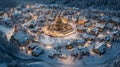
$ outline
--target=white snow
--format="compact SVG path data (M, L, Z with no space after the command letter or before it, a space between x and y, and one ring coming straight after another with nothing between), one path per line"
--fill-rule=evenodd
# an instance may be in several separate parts
M0 26L0 31L4 32L7 37L7 38L9 41L14 31L14 28L7 28L3 26Z
M49 37L48 35L42 34L41 35L40 40L42 43L50 45L56 43L60 43L65 42L65 41L79 38L78 35L78 33L76 31L75 33L68 36L62 37Z
M0 67L7 67L7 64L5 63L0 63Z
M96 54L91 51L94 45L98 44L99 44L97 47L95 48L97 48L103 44L101 44L98 43L100 42L95 41L95 43L93 43L89 42L85 44L87 49L82 51L88 51L89 49L90 55L91 56L83 56L83 58L81 59L77 59L71 56L71 53L74 53L81 52L75 48L79 48L78 47L74 45L72 45L76 47L72 47L74 48L70 50L65 48L65 45L67 45L62 43L69 42L71 43L72 40L80 39L85 40L82 38L91 38L96 39L94 35L90 35L86 33L81 34L76 31L76 25L71 23L70 24L73 28L74 29L73 33L67 36L61 37L51 37L45 34L41 34L39 35L38 33L38 35L34 33L33 34L29 28L29 31L27 27L26 27L27 31L30 35L37 37L36 40L37 41L38 41L46 46L45 53L40 55L41 56L35 57L34 57L30 55L29 56L24 53L20 52L20 53L14 55L20 58L29 60L30 59L37 59L44 60L39 62L34 62L28 63L26 64L30 67L99 67L99 66L104 64L114 58L115 58L118 53L120 53L120 42L114 42L112 43L112 47L110 47L108 48L106 53L105 54L100 56ZM0 26L0 31L4 32L7 37L8 41L10 39L14 31L14 28L7 28L3 26ZM57 58L51 59L47 56L49 55L53 55L54 54L61 54L60 58L61 57L65 57L65 59ZM29 21L23 24L22 23L22 27L23 27L30 25L31 22L36 20L37 18L37 16L34 17ZM105 31L103 32L102 33L97 36L97 38L104 37L106 36L103 34L101 34L105 32L111 36L112 35L111 32L107 31ZM34 51L33 52L37 53L37 54L41 52L43 50L35 48L37 49L32 50ZM96 28L97 27L103 28L105 26L101 24L96 24ZM62 47L60 51L58 51L52 47L58 47L58 46ZM44 10L41 9L43 12L48 13L49 9L44 8ZM92 23L96 23L99 21L97 20L92 20L91 18L90 22ZM80 20L85 19L85 20L87 19L83 16L79 16ZM6 64L1 64L0 62L0 67L6 67ZM115 21L120 21L118 20L120 19L112 17L114 18L111 18ZM38 9L40 8L40 5L32 7L34 8L34 7ZM36 31L38 27L35 27L35 29ZM41 46L41 44L37 45L40 46ZM27 7L30 8L30 6ZM88 26L90 25L89 23ZM88 30L90 29L89 27ZM81 37L79 36L82 35ZM28 15L27 13L26 15ZM31 47L33 47L32 45ZM7 49L6 50L7 52Z

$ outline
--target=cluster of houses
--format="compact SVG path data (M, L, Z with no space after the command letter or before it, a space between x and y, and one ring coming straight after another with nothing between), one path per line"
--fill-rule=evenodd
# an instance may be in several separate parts
M115 16L112 16L104 12L97 10L80 10L76 8L64 7L63 7L60 5L49 5L38 4L34 5L30 5L24 6L20 5L14 8L11 8L10 11L6 12L4 12L0 11L0 25L3 25L13 27L15 28L14 32L11 38L11 41L15 44L20 47L20 49L24 51L26 53L35 56L39 56L45 52L45 51L48 52L48 57L53 58L58 57L56 58L66 59L68 55L66 54L68 53L64 52L65 50L69 52L70 52L70 56L75 57L79 59L83 57L83 56L87 56L91 55L90 52L90 50L95 53L99 55L101 55L105 54L108 48L112 46L110 43L112 41L120 41L120 18ZM60 16L63 22L60 27L59 24L54 25L52 26L56 26L53 28L62 29L66 29L64 28L59 28L64 26L63 24L70 23L74 23L72 24L76 25L76 32L78 32L80 38L77 38L77 39L70 42L68 42L64 43L64 45L59 47L55 47L55 44L51 46L54 47L49 50L44 47L46 47L44 43L43 45L39 38L44 32L42 30L43 27L47 25L54 24L54 23L56 20L56 16L57 16L59 12L61 12ZM92 45L93 46L92 49L87 48ZM71 29L72 26L66 26L67 27ZM49 51L46 51L47 50Z
M23 31L17 31L19 32L15 32L11 38L11 40L14 44L18 46L21 51L22 49L25 53L35 56L39 56L42 52L43 54L43 50L40 46L40 43L34 42L33 41L30 35L26 33Z
M118 41L119 43L120 39L120 31L117 31L113 33L113 41Z

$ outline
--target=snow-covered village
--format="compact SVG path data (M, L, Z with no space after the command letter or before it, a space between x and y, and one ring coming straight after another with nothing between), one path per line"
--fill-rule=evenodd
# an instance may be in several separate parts
M120 12L118 11L103 10L88 8L90 9L80 9L76 7L70 7L62 5L54 4L28 4L24 6L21 4L15 7L11 8L8 9L8 8L3 11L1 9L0 14L0 63L0 67L120 67Z

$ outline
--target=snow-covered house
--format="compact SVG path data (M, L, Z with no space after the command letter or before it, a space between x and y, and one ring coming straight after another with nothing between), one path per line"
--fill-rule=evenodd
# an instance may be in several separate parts
M79 53L80 53L84 56L85 55L89 55L89 51L87 47L78 47L79 51Z
M11 18L5 18L5 16L2 20L2 24L6 26L8 26L12 25Z
M113 33L113 39L111 40L116 41L120 41L120 31L116 31L118 32Z
M66 44L66 48L68 49L72 49L73 47L73 43L69 42Z
M99 19L99 15L94 14L92 17L93 20L95 20Z
M42 15L38 17L36 21L39 22L46 22L46 18L47 19L44 15Z
M120 25L120 18L116 17L112 17L111 19L112 19L113 24L118 25Z
M85 27L90 27L92 24L90 22L86 22L88 23L85 23Z
M68 56L64 53L63 53L58 56L58 57L62 59L66 59L67 57Z
M18 5L20 6L16 6L17 11L18 10L22 10L22 6Z
M105 35L104 34L100 34L97 36L97 40L101 42L105 41Z
M36 22L32 20L30 23L29 25L28 23L28 28L29 28L33 29L36 25Z
M58 51L54 49L52 49L48 51L48 56L49 58L53 58L58 57L61 53Z
M72 15L72 21L76 22L78 17L77 15Z
M33 12L33 8L27 8L27 12Z
M43 15L42 15L38 17L35 21L39 27L44 26L44 25L47 20L47 18Z
M16 13L12 13L12 17L18 19L23 18L23 14L20 12L14 12Z
M95 36L90 34L89 34L85 33L87 34L83 34L83 37L87 40L95 40Z
M113 37L120 37L120 31L117 31L113 33Z
M79 46L84 46L84 45L86 41L85 39L80 39L76 41L78 47Z
M50 12L51 11L47 8L43 8L41 11L43 12L41 13L48 15Z
M112 23L108 23L105 25L105 29L113 29L113 27L114 27Z
M94 28L91 30L91 34L96 35L99 33L99 29L98 28Z
M81 33L85 32L86 30L86 28L82 26L77 26L77 31Z
M90 22L93 24L95 24L99 22L97 19L90 19Z
M19 46L24 46L28 44L29 42L29 35L21 31L17 31L19 32L15 32L12 36L11 40L16 44Z
M94 52L100 55L104 54L106 52L107 44L104 42L100 42L102 43L99 43L93 47L93 52Z
M84 25L87 21L86 17L84 16L79 16L77 20L78 25Z
M32 51L32 55L34 56L38 56L43 53L43 49L40 47L35 47Z
M31 20L33 17L32 13L26 13L28 14L24 14L24 18L27 20Z
M96 26L99 30L99 31L103 31L104 27L105 27L106 23L100 24L102 23L96 23L95 27Z
M81 54L79 49L78 48L74 48L71 53L71 57L79 59L82 58L82 54Z
M32 51L34 48L38 46L38 43L30 43L28 47L28 50Z

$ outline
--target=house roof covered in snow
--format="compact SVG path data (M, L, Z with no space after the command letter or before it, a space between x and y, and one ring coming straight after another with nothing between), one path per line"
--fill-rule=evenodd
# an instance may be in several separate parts
M35 50L34 48L32 52L36 54L39 54L44 50L40 47L36 47Z
M108 23L104 26L108 28L113 28L113 24L112 23Z
M95 45L94 49L96 49L100 51L100 52L104 52L104 49L106 49L106 45L107 46L105 42L100 42L102 43L97 43L99 44Z
M22 44L26 42L29 38L28 34L23 33L25 32L20 31L18 32L16 32L13 36L18 42Z
M120 19L117 17L112 17L112 20L118 23L120 23Z
M100 28L104 28L105 26L105 24L97 23L96 22L96 27Z

